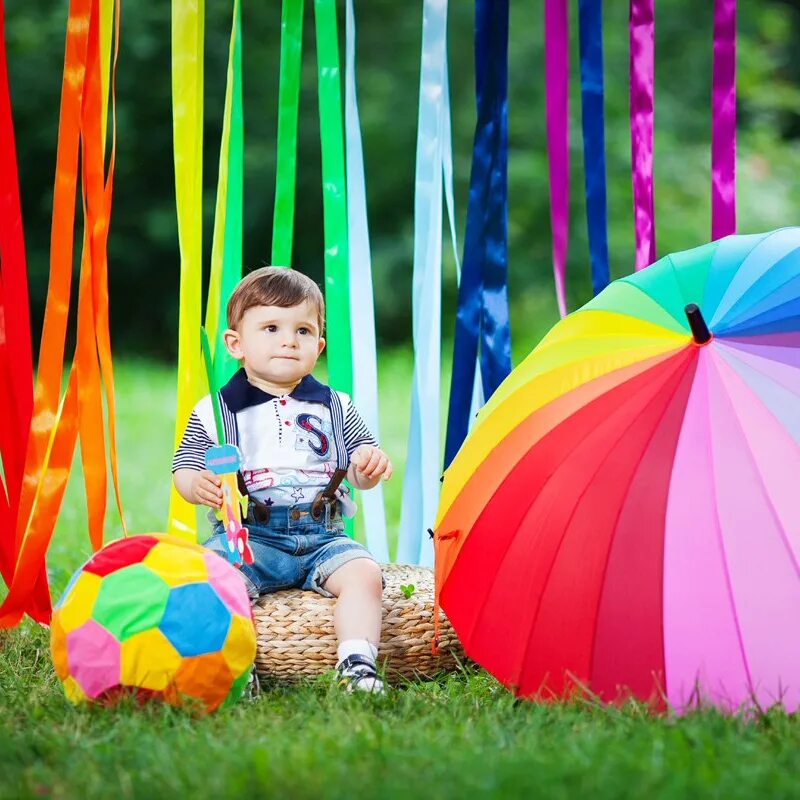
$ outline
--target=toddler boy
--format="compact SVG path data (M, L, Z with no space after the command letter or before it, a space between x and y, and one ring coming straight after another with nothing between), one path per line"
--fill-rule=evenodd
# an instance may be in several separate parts
M334 617L338 643L338 671L349 688L382 693L383 686L376 673L377 644L380 640L382 581L381 569L367 549L344 534L343 510L353 505L345 490L338 490L338 500L328 506L325 514L312 514L312 503L338 468L346 469L349 482L364 491L391 477L392 467L347 395L318 382L310 375L324 347L324 300L318 286L307 277L292 269L265 267L248 274L233 291L227 311L229 329L223 334L227 349L242 367L219 392L227 443L238 445L242 458L242 478L251 502L245 522L255 562L242 568L250 597L295 586L337 598ZM220 509L223 497L220 478L205 468L204 453L218 443L210 395L196 405L173 461L173 478L178 492L190 502ZM220 522L205 546L224 555L226 534Z

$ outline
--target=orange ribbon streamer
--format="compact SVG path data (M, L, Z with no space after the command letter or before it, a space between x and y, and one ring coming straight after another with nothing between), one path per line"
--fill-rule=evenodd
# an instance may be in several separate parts
M104 122L103 74L99 0L71 0L68 26L57 161L51 249L51 273L40 356L39 375L34 398L34 412L16 530L18 549L17 562L8 597L0 610L0 628L17 624L25 612L42 622L50 621L49 593L46 607L32 597L31 585L44 563L68 481L78 433L81 437L91 541L95 550L102 545L106 508L107 486L102 390L105 383L109 417L109 445L116 498L125 531L118 476L115 415L116 407L108 325L107 242L112 198L116 143L115 122L108 176L104 181ZM85 226L78 306L78 331L75 360L64 399L59 405L71 280L79 141L83 141L82 177ZM117 52L119 40L119 6L117 2L115 36ZM114 84L116 75L116 56L114 60Z

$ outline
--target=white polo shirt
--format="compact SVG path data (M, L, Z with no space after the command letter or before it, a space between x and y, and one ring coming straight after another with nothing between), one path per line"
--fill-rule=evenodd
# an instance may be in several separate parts
M360 444L378 445L347 394L337 391L338 403L332 397L332 389L307 375L290 394L274 396L249 383L244 369L240 369L220 391L223 420L227 442L238 445L242 458L242 471L248 494L270 505L288 505L311 502L329 481L338 465L346 467L352 454ZM208 394L195 406L180 444L174 456L172 470L184 468L203 470L206 451L218 443L211 399ZM338 435L333 423L333 415L338 413L342 412Z

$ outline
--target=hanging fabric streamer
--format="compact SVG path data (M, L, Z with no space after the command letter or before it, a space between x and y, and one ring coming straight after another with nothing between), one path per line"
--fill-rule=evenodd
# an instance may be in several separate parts
M547 140L550 194L550 208L552 239L552 255L557 301L560 315L564 317L567 313L566 285L567 279L567 259L569 232L569 188L570 172L569 149L569 28L567 0L545 0L545 51Z
M423 26L416 168L413 303L415 368L412 389L412 405L397 557L398 562L433 564L433 545L426 532L437 509L439 496L440 432L441 370L442 182L449 224L457 282L460 284L461 274L455 225L450 100L447 55L447 3L426 2L423 7ZM483 401L479 372L476 368L471 397L472 414L476 413Z
M608 285L610 277L608 247L607 184L605 146L604 101L603 34L602 26L603 12L602 0L580 0L579 4L582 117L587 224L591 263L593 293L596 295Z
M737 5L736 0L715 0L714 13L714 45L712 111L712 240L736 233L736 25Z
M348 231L351 265L350 298L353 363L354 400L364 421L380 442L377 366L377 352L375 332L374 302L363 155L356 87L356 32L353 0L347 0L346 11L345 121L346 151ZM370 491L360 494L368 548L379 562L389 562L384 503L383 487L381 482Z
M104 175L104 127L102 119L108 108L102 93L109 84L109 63L103 61L102 35L100 17L101 2L72 0L68 28L55 185L50 277L31 430L16 525L16 562L8 595L0 611L0 627L15 626L26 612L41 622L50 621L50 606L44 564L68 480L79 429L85 449L101 453L86 480L90 530L93 547L102 544L106 498L99 499L99 486L106 487L100 356L103 362L103 374L113 382L106 386L110 416L114 410L113 377L107 370L107 280L106 246L111 204L115 150L113 146L107 181ZM72 255L79 140L83 139L82 177L85 225L78 308L78 330L75 359L64 398L59 401L72 268ZM122 511L117 478L114 428L110 424L112 465L121 517ZM86 420L84 406L95 410L100 420Z
M100 210L96 217L90 244L97 267L93 272L93 294L96 341L106 399L108 427L109 455L113 486L123 532L127 537L127 526L122 503L117 442L117 424L116 397L110 335L107 247L113 198L116 158L116 81L119 50L121 9L119 0L102 0L100 6L100 88L101 94L99 148L92 148L87 164L93 165L88 175L93 176L92 189L93 203L99 205ZM111 103L112 139L108 172L104 179L109 99Z
M457 286L460 286L461 276L460 260L458 252L458 243L456 231L453 179L452 135L448 63L445 57L444 72L444 86L442 108L442 159L445 199L448 217L456 276ZM471 428L478 412L484 403L483 389L480 371L479 356L476 360L476 365L469 418Z
M238 366L225 347L224 332L227 328L226 312L228 300L242 276L243 163L244 153L244 139L242 77L241 7L240 0L234 0L221 145L210 276L205 329L209 337L214 370L214 386L222 386L232 375Z
M74 239L74 227L80 133L81 108L84 86L90 17L92 6L91 0L73 0L70 4L61 105L51 239L50 275L38 366L38 374L34 398L33 419L26 455L25 475L22 486L17 524L17 549L28 525L32 508L51 445L60 402L66 340L67 316L70 301ZM75 80L74 75L80 75L80 80Z
M0 479L0 573L7 586L10 582L16 554L13 515L18 503L25 465L25 457L33 403L33 366L26 256L19 188L19 180L5 44L4 1L0 0L0 289L0 448L6 485Z
M630 106L633 192L636 242L636 269L641 270L656 260L656 240L654 194L654 127L655 13L654 0L630 0L629 32L630 36Z
M507 170L508 138L508 2L477 0L475 44L478 118L475 135L464 256L459 294L445 459L445 467L451 462L468 432L475 363L479 350L484 391L487 399L511 371L511 350L507 284L508 262Z
M415 225L413 271L413 337L415 358L412 391L412 405L397 557L400 563L432 563L424 532L438 507L440 442L441 282L443 176L442 145L444 128L443 107L447 52L447 3L426 0L423 5L423 23L415 186Z
M51 242L51 266L30 432L26 447L24 474L16 514L14 540L15 562L8 595L0 611L0 627L15 626L26 612L40 621L47 621L50 609L49 590L44 564L45 543L39 559L30 547L47 538L46 531L38 536L32 531L34 515L38 507L50 507L56 500L60 506L58 478L42 488L43 478L51 465L60 466L60 458L69 459L66 469L68 474L74 448L74 439L54 453L54 436L62 414L60 400L72 269L73 239L80 131L80 115L85 74L91 6L91 0L73 0L70 5L61 106ZM64 430L77 432L74 402L66 415ZM79 79L67 80L67 76L79 75ZM30 575L26 582L22 574L26 570Z
M330 383L335 389L353 394L352 351L350 324L350 289L344 132L336 11L336 0L315 0L320 128L321 133L325 255L325 288L327 312L327 328L328 370Z
M278 118L276 187L273 224L272 255L272 265L291 266L292 255L297 157L297 143L299 100L302 58L302 44L304 0L283 0L281 30L281 51Z
M204 9L204 0L193 3L172 0L172 80L175 177L179 244L181 257L180 276L178 381L175 447L179 444L192 409L203 393L203 373L199 332L201 324L202 193ZM182 498L173 486L170 502L168 532L193 540L197 538L196 508Z
M114 8L105 0L100 0L93 15L87 55L87 70L81 122L83 143L82 174L85 225L78 314L78 330L75 363L79 396L79 431L89 517L89 532L94 551L103 546L108 486L104 416L103 384L105 380L109 412L109 446L116 497L124 531L125 525L119 485L115 435L115 401L108 321L108 278L107 245L110 221L116 149L114 139L107 181L105 176L106 122L108 99L103 93L109 86L110 49L104 47L103 35L110 33L110 28L102 24L101 15L114 17ZM102 61L104 52L108 53L109 61Z

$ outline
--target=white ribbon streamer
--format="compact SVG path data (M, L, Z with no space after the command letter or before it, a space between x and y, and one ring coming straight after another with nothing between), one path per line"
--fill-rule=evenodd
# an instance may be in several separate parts
M353 0L347 0L346 11L345 125L348 219L350 268L350 297L353 367L353 386L354 400L365 422L380 442L377 366L373 287L365 183L363 151L357 100L355 57L356 33ZM389 562L389 557L382 483L370 490L360 494L368 548L379 562Z

